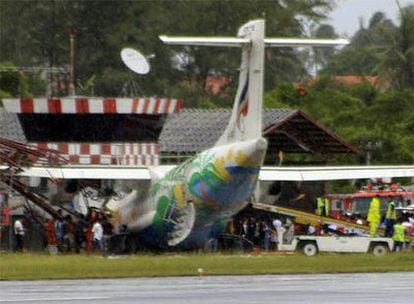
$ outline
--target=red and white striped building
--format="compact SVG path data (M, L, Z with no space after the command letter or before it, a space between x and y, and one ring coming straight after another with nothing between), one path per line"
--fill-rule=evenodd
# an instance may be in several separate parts
M163 117L168 114L179 112L183 104L182 100L166 98L108 98L67 97L43 99L39 98L3 99L3 104L6 112L17 113L28 143L34 146L53 149L58 151L67 159L70 164L139 165L151 166L160 164L158 138L163 122Z
M148 114L153 115L174 113L180 111L182 105L182 101L177 99L163 98L94 98L76 97L74 98L54 98L44 99L40 98L2 99L4 107L8 112L20 114Z

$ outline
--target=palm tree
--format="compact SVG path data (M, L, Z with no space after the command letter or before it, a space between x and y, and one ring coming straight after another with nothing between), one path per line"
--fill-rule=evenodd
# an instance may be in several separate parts
M414 88L414 5L411 5L404 8L400 8L400 18L401 24L393 31L384 32L384 37L386 38L387 42L385 49L382 54L381 62L378 67L387 81L389 81L393 88L397 89L410 88Z

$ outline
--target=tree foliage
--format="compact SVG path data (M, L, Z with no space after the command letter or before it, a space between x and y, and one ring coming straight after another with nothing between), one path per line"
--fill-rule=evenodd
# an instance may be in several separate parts
M46 95L44 73L25 73L19 67L69 68L69 31L75 32L76 78L76 90L78 94L108 96L152 95L178 97L186 100L186 106L215 107L230 106L235 92L240 58L239 50L223 48L168 47L163 45L158 38L158 34L204 36L234 36L239 26L250 19L266 18L266 35L273 37L305 36L309 29L305 26L311 22L315 30L310 31L317 37L336 37L335 29L323 23L326 14L332 7L332 0L278 0L222 1L211 0L195 1L184 0L170 1L124 1L2 0L0 6L0 67L10 69L0 74L0 97ZM373 153L373 162L412 162L414 157L414 5L401 9L401 23L397 26L381 12L374 14L365 28L363 24L351 40L351 44L338 53L330 49L315 49L313 53L285 48L266 49L265 105L269 107L301 109L357 147L361 148L360 161L365 161L364 144L368 142L382 143ZM145 76L134 74L125 67L118 54L123 47L132 47L147 55L154 54L151 64L151 72ZM356 75L381 77L385 85L376 87L366 82L350 85L337 83L332 80L331 75ZM215 96L205 90L206 78L211 75L224 75L233 81L223 89L221 95ZM317 82L304 83L304 94L298 91L294 83L307 77L309 68L306 64L311 56L318 67L324 67Z
M237 70L239 62L239 54L238 50L190 48L172 48L162 45L157 36L159 34L182 35L235 35L237 28L247 20L266 17L267 21L267 34L274 36L301 36L304 30L301 18L317 21L322 19L331 5L327 0L304 0L280 1L276 0L224 1L209 0L199 1L66 1L58 0L42 1L38 0L26 1L16 1L6 0L1 2L0 19L1 38L0 61L10 60L17 66L67 67L69 59L69 32L74 30L76 39L76 88L81 90L89 79L94 77L93 92L100 95L119 95L131 81L139 85L141 95L185 95L189 103L197 106L197 98L206 94L203 86L208 75L224 73L237 79ZM266 76L266 87L271 88L277 82L284 79L294 80L305 74L302 63L292 50L272 50L267 53L268 72ZM148 76L138 76L127 70L120 59L119 52L124 47L134 47L146 54L155 54L155 59L151 61L152 71ZM171 69L171 59L178 57L192 59L181 62L179 69ZM230 103L228 99L220 102Z
M265 105L280 108L293 108L300 109L309 114L323 125L345 139L360 151L359 158L342 157L335 160L339 163L343 162L348 164L354 162L365 163L367 159L367 149L370 149L372 163L383 164L410 163L414 162L414 90L391 90L383 92L367 82L356 84L341 84L328 77L324 77L315 82L304 84L304 95L299 94L299 90L290 84L284 84L271 91L267 92L265 96Z
M384 83L388 83L390 87L397 89L414 88L414 4L400 9L400 25L396 26L392 21L386 18L384 13L380 12L375 13L371 18L367 28L361 27L352 38L351 44L345 48L328 63L322 73L333 75L376 75L380 77Z

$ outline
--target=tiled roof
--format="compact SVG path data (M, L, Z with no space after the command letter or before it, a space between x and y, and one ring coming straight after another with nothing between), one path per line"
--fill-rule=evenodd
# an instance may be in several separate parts
M160 149L161 152L199 152L205 149L213 146L223 132L230 118L231 109L221 109L182 109L181 112L169 115L165 123L159 139ZM273 109L266 109L264 113L264 130L271 125L282 121L297 111L293 110Z
M265 109L263 117L263 134L269 140L268 153L273 154L283 151L289 153L356 153L356 149L351 146L332 132L319 124L306 114L298 110L276 109ZM156 134L161 153L192 153L202 151L213 146L223 132L228 123L231 113L231 109L182 109L181 112L168 115L160 133ZM14 140L23 142L27 141L17 114L7 113L0 109L0 136ZM130 131L136 132L146 130L145 125L138 126L134 125ZM85 142L79 139L75 141ZM75 138L77 133L73 132ZM161 124L157 127L161 129Z
M4 112L4 110L0 108L0 137L11 139L16 141L25 142L26 142L26 139L23 131L17 116L17 114Z

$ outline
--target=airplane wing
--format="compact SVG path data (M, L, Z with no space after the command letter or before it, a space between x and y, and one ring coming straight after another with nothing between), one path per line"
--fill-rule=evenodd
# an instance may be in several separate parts
M260 171L259 180L264 181L305 181L338 180L363 179L374 178L407 177L414 177L414 166L365 166L343 167L339 166L333 167L279 167L263 166ZM56 179L93 179L138 180L149 180L155 175L162 176L176 166L169 165L149 167L123 166L95 166L91 165L79 166L72 166L66 165L59 167L33 167L24 169L24 171L19 173L20 176L31 177L40 177Z
M259 180L264 181L310 181L333 180L342 180L359 179L378 178L405 177L414 177L414 166L366 166L344 167L336 166L338 167L267 167L265 166L260 169Z
M94 165L76 166L65 165L58 167L48 167L34 166L29 168L25 168L22 172L18 173L19 176L30 177L39 177L57 179L101 179L124 180L151 180L154 174L161 176L165 174L175 166L138 167L132 166L92 166Z

